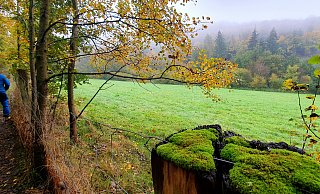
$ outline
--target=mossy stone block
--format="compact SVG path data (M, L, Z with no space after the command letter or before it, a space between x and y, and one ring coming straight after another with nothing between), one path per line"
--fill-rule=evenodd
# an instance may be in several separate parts
M229 143L221 150L221 158L234 162L234 166L230 171L230 178L232 186L241 193L279 193L283 194L290 193L320 193L320 164L310 157L286 150L274 149L270 151L261 151L254 149L231 143Z
M240 136L231 136L233 137L229 137L224 139L224 143L228 144L231 143L238 145L240 145L246 147L250 147L250 143L244 138Z
M214 161L213 156L214 151L213 142L217 141L217 137L213 130L186 130L182 132L175 134L169 138L169 142L165 144L159 145L156 149L157 154L164 159L172 162L178 166L186 169L206 171L211 171L215 169Z

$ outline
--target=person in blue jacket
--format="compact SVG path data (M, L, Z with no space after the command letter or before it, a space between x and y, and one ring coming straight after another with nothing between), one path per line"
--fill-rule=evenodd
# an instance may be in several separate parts
M9 119L10 119L10 113L9 100L7 95L6 92L9 89L10 85L10 81L4 75L0 74L0 101L2 105L3 109L3 115L6 120Z

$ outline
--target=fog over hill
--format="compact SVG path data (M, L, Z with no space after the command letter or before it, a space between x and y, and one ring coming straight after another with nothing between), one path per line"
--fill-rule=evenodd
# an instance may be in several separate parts
M219 30L220 30L227 39L231 37L238 37L242 39L249 36L255 28L261 37L267 36L274 27L279 35L290 33L297 31L301 32L301 33L313 31L320 31L320 17L310 17L302 20L287 19L285 20L273 20L254 22L241 23L231 22L224 22L216 23L209 25L208 29L199 32L199 36L195 38L193 42L197 42L202 40L206 35L216 36Z

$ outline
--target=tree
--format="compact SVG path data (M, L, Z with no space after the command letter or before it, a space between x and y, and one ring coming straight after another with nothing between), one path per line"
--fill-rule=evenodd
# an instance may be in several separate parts
M300 30L293 32L290 38L290 48L289 48L292 53L301 57L305 56L306 52L306 50L303 44L302 35L303 37L303 32Z
M292 79L292 81L297 82L299 79L299 66L297 65L289 65L287 68L286 74L285 77L287 79Z
M77 48L79 31L77 23L78 24L79 21L79 13L78 4L77 0L72 0L72 6L74 13L74 17L73 21L74 25L72 27L72 32L70 42L70 52L72 57L68 66L68 101L69 115L70 135L70 139L72 143L76 143L78 141L77 138L76 113L75 109L74 96L73 90L74 86L74 75L76 60L76 56L78 52L78 46Z
M281 87L283 83L283 80L279 78L279 77L276 73L272 73L269 79L270 87L276 89L282 88Z
M248 50L254 50L258 45L258 34L255 28L251 35L249 39L248 44L247 46Z
M256 88L265 88L266 86L266 79L259 75L254 75L253 79L250 83L251 87Z
M34 9L34 0L29 0L29 10L28 14L29 18L28 23L28 32L29 38L28 36L29 42L29 66L31 85L31 112L30 116L31 116L30 120L31 124L31 128L30 130L34 131L37 107L37 89L36 76L35 57L35 28Z
M214 51L213 46L214 48L214 42L212 38L208 33L204 38L203 44L203 48L206 52L208 57L213 57L214 55Z
M268 50L270 50L272 54L274 54L278 51L279 47L278 42L277 44L278 38L277 33L274 27L271 31L267 40L267 44Z
M223 36L220 30L219 31L215 40L215 43L214 56L220 58L226 58L227 56L227 48L224 37Z
M45 167L45 151L43 142L43 133L45 132L46 128L47 119L46 114L47 105L48 85L47 81L48 75L47 73L48 69L48 43L47 41L48 37L49 19L49 15L50 9L49 0L41 0L40 3L40 11L39 26L39 30L36 48L35 60L37 88L37 107L35 123L35 134L34 157L34 167L36 171L42 179L46 180L47 176L47 171Z
M240 88L243 87L249 87L251 82L253 81L252 79L252 75L250 74L252 74L248 69L242 68L238 68L236 71L236 77L237 83Z

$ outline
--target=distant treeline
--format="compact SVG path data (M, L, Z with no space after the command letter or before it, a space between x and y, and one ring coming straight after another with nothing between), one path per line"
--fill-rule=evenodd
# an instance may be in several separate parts
M223 32L219 31L217 35L211 35L207 34L202 41L197 43L198 46L193 50L192 60L195 60L202 49L206 50L207 55L211 57L219 57L226 58L237 63L239 67L237 74L237 81L233 85L233 87L262 89L281 89L283 81L287 79L292 79L297 82L312 84L314 78L312 76L314 67L307 64L307 60L312 56L319 53L318 47L320 43L320 31L310 29L305 31L297 30L287 33L278 35L276 28L271 28L268 36L260 36L258 29L253 29L251 34L247 37L243 38L228 38L228 40L224 37Z

